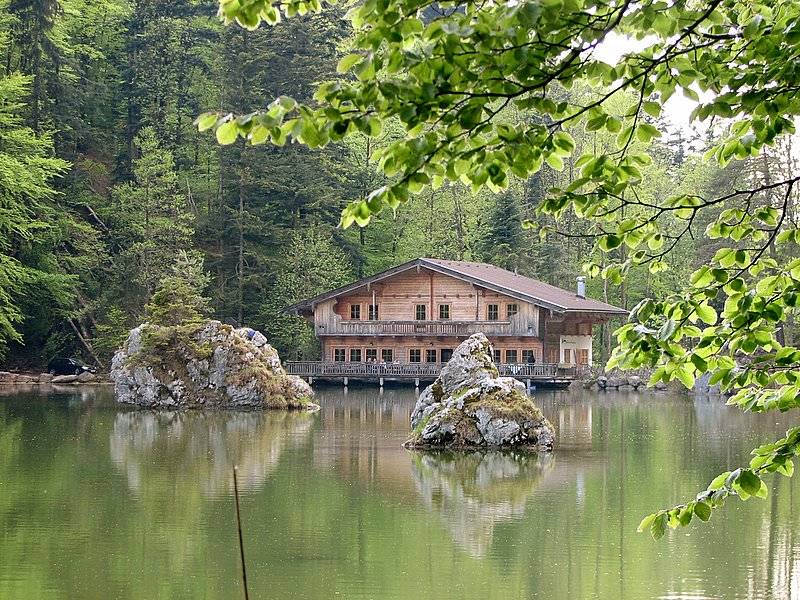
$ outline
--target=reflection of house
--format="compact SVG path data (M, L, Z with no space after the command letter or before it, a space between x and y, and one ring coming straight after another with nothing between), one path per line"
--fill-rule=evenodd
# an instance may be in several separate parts
M296 304L288 309L313 321L315 333L322 343L324 361L338 363L383 363L420 364L446 362L459 342L475 332L484 332L495 347L495 362L511 364L589 365L592 361L592 327L615 316L627 315L627 311L586 297L583 278L579 278L577 291L569 291L487 264L421 258Z

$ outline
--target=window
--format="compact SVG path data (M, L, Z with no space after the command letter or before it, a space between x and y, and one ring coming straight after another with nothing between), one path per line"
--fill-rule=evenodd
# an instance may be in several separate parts
M377 304L370 304L368 310L368 316L370 321L374 321L379 319L379 309Z
M510 364L517 363L517 350L506 350L506 363Z
M409 362L412 363L420 363L421 361L421 350L419 349L410 349L409 352Z
M577 363L581 365L589 365L589 353L588 349L578 349L576 351L577 359Z
M536 362L535 355L533 350L522 350L522 362L528 364L532 364Z
M415 308L415 320L422 321L426 320L426 305L422 304L418 304Z
M440 354L441 362L444 363L448 362L452 357L453 353L453 349L441 349Z
M350 349L350 362L361 362L362 354L362 353L361 349Z
M377 356L378 356L376 348L370 348L366 349L366 361L369 362L377 362Z
M498 349L494 349L493 352L493 359L495 363L500 363L501 361L501 351Z
M570 353L570 349L564 349L563 352L563 362L569 364L573 361L571 361Z
M344 362L346 353L344 348L337 348L335 349L334 350L334 361L339 362Z
M508 304L506 308L506 315L508 320L509 320L519 312L517 304Z
M353 320L361 320L361 304L350 304L350 318Z
M426 363L436 363L437 361L437 351L434 349L426 349Z
M546 350L546 362L553 364L558 362L558 347L548 347Z
M387 363L389 363L393 362L393 349L382 349L381 352L381 356L383 361Z
M487 307L487 316L489 321L495 321L499 320L499 304L489 304Z
M439 307L439 320L450 320L450 304L440 304Z

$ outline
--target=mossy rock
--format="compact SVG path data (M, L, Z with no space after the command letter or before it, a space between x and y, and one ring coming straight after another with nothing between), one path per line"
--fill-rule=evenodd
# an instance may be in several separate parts
M421 393L411 417L412 435L405 445L409 448L430 449L521 448L543 451L551 451L554 444L554 429L527 393L523 384L511 378L501 377L492 360L493 352L487 338L481 333L472 336L460 345L435 382Z
M114 357L111 374L118 402L154 408L193 408L314 409L313 392L308 384L299 378L287 374L281 364L278 354L260 333L246 329L239 330L218 321L208 321L168 327L145 324L131 331L124 346Z

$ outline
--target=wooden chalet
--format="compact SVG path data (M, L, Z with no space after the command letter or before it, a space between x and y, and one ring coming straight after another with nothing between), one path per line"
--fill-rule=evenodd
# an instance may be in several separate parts
M623 309L586 297L584 278L578 278L576 290L569 291L488 264L420 258L293 305L288 310L309 319L322 346L322 361L286 363L290 372L306 377L369 378L412 378L418 380L435 378L442 364L449 360L455 347L471 334L482 332L492 341L495 361L504 373L535 380L568 380L581 365L591 365L593 326L629 313Z

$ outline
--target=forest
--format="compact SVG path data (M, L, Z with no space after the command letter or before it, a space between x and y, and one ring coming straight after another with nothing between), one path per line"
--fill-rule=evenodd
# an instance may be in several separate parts
M351 25L339 8L250 31L219 22L217 0L6 0L0 4L0 124L0 366L35 368L57 355L74 354L105 367L129 329L139 323L159 281L176 273L198 272L212 313L222 321L263 330L285 358L314 358L317 348L308 326L282 309L295 301L419 256L489 262L569 289L591 260L619 262L628 250L624 244L600 256L579 217L566 213L554 233L552 218L536 211L552 187L565 187L580 176L576 156L614 146L621 123L612 117L569 126L577 150L549 156L546 165L531 178L476 192L458 181L427 188L396 211L384 210L365 227L339 227L343 208L384 184L385 176L372 159L380 147L405 134L401 124L385 126L377 137L369 130L318 150L297 144L273 145L218 144L212 132L199 132L194 120L208 110L239 113L263 108L281 94L310 103L317 85L337 77L337 66L353 41ZM655 200L685 190L718 198L747 182L769 182L795 167L790 137L754 157L737 158L723 167L703 157L722 135L713 125L695 131L654 103L644 103L641 119L655 128L641 128L633 145L649 154L637 194ZM589 284L589 294L630 309L646 296L658 297L679 290L697 267L709 262L721 245L702 234L713 214L691 223L696 235L681 236L659 266L636 265L623 277L593 278ZM558 90L564 103L581 102L596 92L577 86ZM515 107L510 117L520 123L546 118L535 109ZM597 358L609 358L613 325L599 336ZM612 103L622 116L634 98L619 94Z

